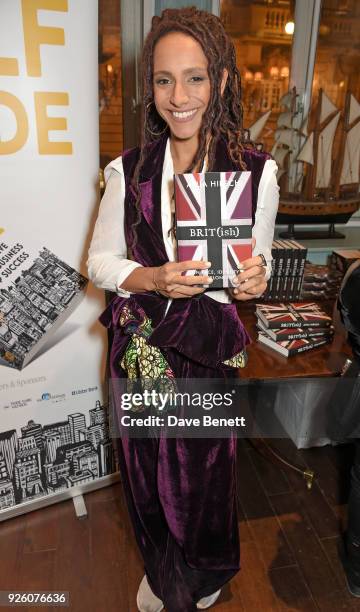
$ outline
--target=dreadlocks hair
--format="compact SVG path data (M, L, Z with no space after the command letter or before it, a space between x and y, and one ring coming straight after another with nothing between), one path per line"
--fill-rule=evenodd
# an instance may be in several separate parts
M141 221L139 176L150 144L160 138L168 129L167 124L157 112L154 102L153 83L153 59L155 46L161 37L173 32L178 32L191 36L199 43L208 61L208 73L210 81L210 98L207 111L203 116L199 134L199 146L188 172L192 172L196 168L201 167L207 153L208 159L208 172L213 169L217 143L221 137L225 138L231 160L242 169L247 169L242 157L246 135L243 125L243 111L241 101L241 80L239 71L236 65L236 57L234 45L226 33L219 18L212 14L192 7L177 9L165 9L160 16L153 17L152 26L144 45L142 57L143 91L142 131L140 155L134 171L132 186L135 193L136 219L131 228L132 240L129 250L130 254L137 242L136 227ZM223 94L221 96L220 86L224 69L229 73Z

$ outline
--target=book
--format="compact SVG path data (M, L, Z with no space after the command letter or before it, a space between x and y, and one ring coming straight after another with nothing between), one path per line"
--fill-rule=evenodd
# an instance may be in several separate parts
M311 350L329 343L332 341L332 336L326 336L315 339L306 338L291 340L286 340L279 342L272 340L267 334L260 332L258 336L258 341L286 357L289 357L306 351Z
M291 244L285 240L280 241L280 244L285 248L284 254L284 258L283 273L282 275L283 279L281 284L279 300L283 301L289 299L290 287L290 272L293 256L293 249Z
M261 299L262 302L285 302L294 301L300 299L299 291L302 285L307 249L297 242L292 240L274 240L272 244L272 270L267 289Z
M360 250L354 249L335 249L329 257L329 265L333 270L337 270L344 274L353 262L360 258Z
M256 313L265 328L287 328L298 327L302 328L309 327L329 327L333 321L315 302L306 302L304 303L282 303L274 305L270 304L258 304L256 308Z
M289 274L289 288L285 300L287 301L291 301L295 300L296 290L296 284L298 276L299 271L299 267L300 251L293 241L289 240L285 241L291 246L291 260Z
M307 248L296 241L292 240L293 245L298 249L298 259L297 266L296 279L294 289L293 300L296 301L300 299L302 286L306 260L307 254Z
M327 265L312 264L306 260L301 296L302 301L315 300L333 300L337 297L343 277L343 273L337 270L332 269Z
M334 326L332 325L323 328L319 327L299 328L266 328L262 323L260 319L257 326L260 332L262 332L267 334L272 340L277 341L291 340L295 339L308 338L314 338L334 334Z
M183 273L189 275L199 274L208 275L213 279L211 290L234 286L232 280L241 268L241 262L252 256L252 192L251 173L247 171L232 171L230 172L215 172L178 174L174 175L176 219L176 233L178 261L194 260L211 261L211 269L198 271L190 270Z
M277 251L277 266L275 270L275 276L273 290L273 299L277 301L281 301L281 294L283 282L283 272L285 260L285 256L286 250L285 246L278 239L275 244Z
M73 268L45 247L35 249L11 238L6 229L0 237L0 364L20 370L24 368L40 350L46 342L78 306L84 295L88 280Z
M261 299L264 301L270 300L272 299L274 283L275 275L275 271L277 267L277 256L278 252L275 241L273 241L272 244L272 249L271 251L272 255L271 270L271 274L269 279L267 283L267 288L264 294Z

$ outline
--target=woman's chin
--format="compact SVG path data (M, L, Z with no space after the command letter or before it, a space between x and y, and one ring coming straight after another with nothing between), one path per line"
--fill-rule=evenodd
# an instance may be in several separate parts
M171 135L174 139L178 140L185 141L191 140L198 137L199 131L199 129L193 129L195 128L189 129L189 127L180 126L182 127L175 126L171 126L170 129Z

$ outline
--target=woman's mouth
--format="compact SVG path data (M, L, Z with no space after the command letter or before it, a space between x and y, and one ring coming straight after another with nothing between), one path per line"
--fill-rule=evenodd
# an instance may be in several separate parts
M171 115L176 122L183 122L190 121L193 117L197 111L199 109L193 109L193 110L178 112L180 111L170 111Z

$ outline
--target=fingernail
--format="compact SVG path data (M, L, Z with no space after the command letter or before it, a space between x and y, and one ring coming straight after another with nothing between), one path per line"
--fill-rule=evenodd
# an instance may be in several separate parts
M236 277L232 279L232 282L234 285L238 285L239 283L238 279Z
M212 277L208 277L208 282L211 283L213 282L213 278Z
M238 289L235 289L233 290L234 294L238 294Z

